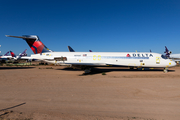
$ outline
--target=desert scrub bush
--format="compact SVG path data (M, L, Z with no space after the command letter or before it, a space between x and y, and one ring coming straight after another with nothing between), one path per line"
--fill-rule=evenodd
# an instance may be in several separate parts
M46 67L46 69L54 69L51 67Z
M102 72L102 75L106 75L106 73L104 72Z

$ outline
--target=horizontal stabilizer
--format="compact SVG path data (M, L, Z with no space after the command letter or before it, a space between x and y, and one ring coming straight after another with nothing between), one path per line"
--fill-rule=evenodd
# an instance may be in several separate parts
M37 40L39 38L36 36L29 36L31 37L23 36L16 36L6 35L4 36L9 37L20 38L24 39L28 40L26 39L31 40Z

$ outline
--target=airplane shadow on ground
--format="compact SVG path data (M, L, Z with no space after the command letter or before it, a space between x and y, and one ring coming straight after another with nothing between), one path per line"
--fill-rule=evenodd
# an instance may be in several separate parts
M106 68L108 67L104 68L103 67L101 68L92 68L91 72L89 73L84 73L84 71L80 69L66 68L60 69L58 70L73 71L82 71L83 72L82 75L79 76L87 75L102 74L109 72L118 71L134 72L163 72L163 69L154 69L144 68L144 70L140 69L142 68L137 69L133 69L121 68L116 69L118 68ZM168 70L168 72L175 72L175 70Z
M4 70L13 69L31 69L36 67L0 67L0 70Z

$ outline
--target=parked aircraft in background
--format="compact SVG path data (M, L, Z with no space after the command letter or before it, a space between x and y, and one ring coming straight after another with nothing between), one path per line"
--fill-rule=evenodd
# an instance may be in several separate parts
M26 56L27 56L27 52L26 54L27 49L26 49L21 53L20 52L19 56L17 56L11 51L10 51L12 58L16 60L21 59L21 57Z
M163 53L166 53L166 57L167 57L174 60L175 62L179 63L180 61L180 54L172 54L172 52L168 50L168 49L165 45L165 52Z
M2 63L3 61L3 63L8 60L12 59L12 57L13 56L9 55L9 50L7 53L2 56L0 56L0 62Z
M69 45L68 48L69 52L75 52L74 49L72 49Z
M6 59L10 58L9 59L13 57L10 55L9 54L9 50L7 53L2 56L0 56L0 58L8 58Z
M12 57L15 58L16 56L11 50L10 52Z
M20 52L19 56L16 56L12 51L8 51L5 55L1 56L0 57L0 61L3 62L9 61L14 62L19 62L16 60L21 60L21 57L27 56L26 51L28 50L26 49L21 53ZM9 55L10 52L11 55Z
M20 57L25 56L27 56L27 52L26 54L27 49L26 49L21 53L19 55Z
M20 61L21 60L34 61L34 60L31 56L27 56L27 52L26 54L27 49L26 49L21 53L20 52L19 56L16 56L11 50L10 52L12 57L16 60Z
M163 55L161 54L149 52L53 52L46 47L40 40L38 36L34 35L29 35L17 36L5 35L8 37L22 38L23 39L27 42L30 47L35 54L30 56L36 59L43 60L47 62L56 64L65 65L70 65L73 67L79 67L85 70L85 74L86 73L90 72L92 67L103 66L124 66L134 68L140 68L138 67L145 68L164 68L164 72L167 72L168 68L171 67L175 66L176 64L173 60L169 59Z
M70 52L75 52L74 48L73 50L72 47L68 46L69 53ZM89 50L89 52L92 52L92 50Z
M170 58L170 55L172 52L168 50L168 49L165 45L165 52L163 53L167 53L165 55L166 57Z
M175 61L180 61L180 54L171 54L170 57L172 59Z

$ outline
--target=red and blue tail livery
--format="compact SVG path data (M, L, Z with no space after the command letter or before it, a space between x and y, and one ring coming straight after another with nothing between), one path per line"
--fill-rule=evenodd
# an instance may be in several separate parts
M42 43L37 35L29 35L17 36L5 35L8 37L22 38L23 39L27 42L29 46L34 53L35 54L49 52L53 52L50 50Z
M16 57L16 56L11 50L10 52L12 57Z

